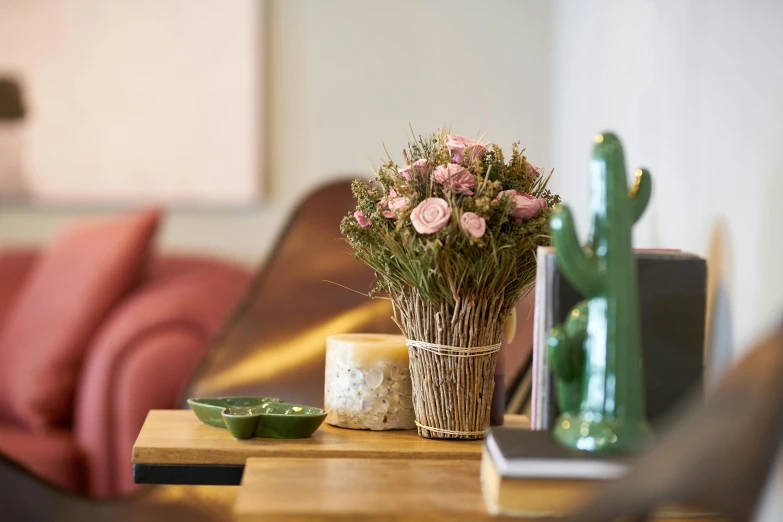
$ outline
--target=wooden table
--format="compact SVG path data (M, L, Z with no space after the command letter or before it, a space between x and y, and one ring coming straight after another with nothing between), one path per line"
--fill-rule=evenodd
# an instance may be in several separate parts
M476 520L505 520L490 515L486 510L480 488L480 461L483 441L428 440L419 437L414 430L379 432L339 429L324 424L312 438L297 440L255 439L237 441L225 430L203 425L190 410L150 411L133 449L134 478L137 483L236 485L241 483L234 510L239 522L317 520L329 521L370 519L415 521ZM525 427L529 423L523 416L506 416L506 425ZM694 521L713 522L709 518L680 519L676 522Z
M236 440L225 430L201 424L191 410L154 410L149 413L133 448L134 479L135 483L160 484L190 484L239 485L247 458L351 458L441 460L458 461L469 460L479 463L484 441L430 440L419 437L415 430L375 432L371 431L342 429L323 424L311 438L297 440L263 439ZM506 425L527 426L528 422L524 416L507 416Z
M234 509L237 522L268 522L376 520L409 522L515 520L521 522L553 522L558 518L535 519L495 516L487 513L480 487L480 462L473 460L449 461L401 459L392 460L343 458L324 459L315 458L263 459L252 458L248 460ZM722 519L695 516L669 519L656 518L655 522L729 522Z
M390 460L343 458L323 459L313 458L265 459L252 458L248 460L234 510L238 522L369 520L432 521L473 520L500 520L487 513L479 485L479 461L473 460L453 461L401 459Z

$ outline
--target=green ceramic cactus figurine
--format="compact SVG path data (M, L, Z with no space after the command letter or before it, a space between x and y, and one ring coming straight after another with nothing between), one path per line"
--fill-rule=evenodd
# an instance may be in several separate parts
M645 415L636 265L632 249L632 226L644 212L651 194L651 179L647 170L637 170L634 185L628 191L622 146L616 135L605 133L596 136L590 169L591 183L591 227L586 248L579 244L570 210L565 205L557 210L551 220L551 228L557 259L563 274L587 299L575 307L563 325L552 329L548 342L548 356L556 381L556 392L561 413L555 424L554 436L566 446L587 451L628 451L638 446L651 433Z

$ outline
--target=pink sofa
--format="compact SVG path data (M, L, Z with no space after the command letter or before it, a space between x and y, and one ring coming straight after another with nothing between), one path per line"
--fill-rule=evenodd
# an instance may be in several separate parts
M66 424L35 429L0 420L0 451L48 482L69 491L97 498L121 495L134 489L130 458L131 448L149 409L180 407L181 394L209 344L249 283L250 275L246 268L213 259L178 256L153 256L142 280L113 307L90 337L90 342L80 366L70 421ZM0 252L0 325L4 322L39 253L30 249Z

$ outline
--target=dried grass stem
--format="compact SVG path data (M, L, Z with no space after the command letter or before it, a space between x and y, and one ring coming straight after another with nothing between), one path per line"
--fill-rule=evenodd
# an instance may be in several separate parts
M409 346L410 368L413 384L413 400L417 421L424 426L452 431L481 432L488 428L494 384L493 376L498 352L474 357L452 357ZM493 345L500 342L503 329L505 305L503 295L490 296L483 293L458 297L453 307L441 302L438 307L422 296L416 288L410 288L405 291L390 291L394 305L395 321L409 339L436 344L459 347L476 347ZM419 434L425 438L471 439L480 437L473 435L446 434L418 427Z

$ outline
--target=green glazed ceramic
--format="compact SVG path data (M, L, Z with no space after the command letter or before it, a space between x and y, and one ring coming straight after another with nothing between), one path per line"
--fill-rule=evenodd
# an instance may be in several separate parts
M229 409L223 410L222 415L225 425L236 439L246 439L251 437L278 438L292 439L309 437L317 430L327 416L327 411L323 409L307 406L285 403L270 403L256 413L248 414L237 413Z
M587 299L573 309L563 325L553 329L548 340L548 355L557 383L558 404L562 412L555 425L554 436L566 446L581 450L601 452L630 451L638 448L651 434L645 415L638 291L636 266L632 248L632 226L642 215L650 199L652 185L649 173L643 169L637 170L634 185L628 188L622 147L618 138L609 132L597 136L590 167L591 179L591 227L587 246L583 248L578 240L571 214L567 206L557 209L551 221L551 231L558 263L564 275Z
M239 413L252 413L264 407L270 403L279 403L282 399L271 397L225 397L223 398L192 398L187 400L188 404L194 412L199 420L206 424L220 428L226 428L222 415L223 410L227 409Z
M278 398L240 397L239 398L189 399L188 403L202 422L216 427L227 428L236 439L247 439L253 437L278 438L305 438L311 436L319 427L327 416L326 410L308 406L279 402Z

